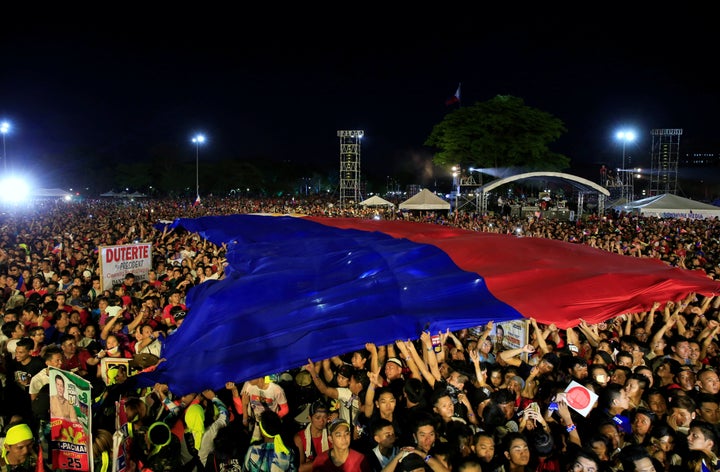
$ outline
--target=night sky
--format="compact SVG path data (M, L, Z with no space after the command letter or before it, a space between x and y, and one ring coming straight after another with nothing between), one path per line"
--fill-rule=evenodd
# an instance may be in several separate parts
M57 11L4 17L0 34L0 117L13 125L5 140L9 166L13 170L51 161L61 164L89 150L115 155L126 163L146 159L152 147L170 144L194 159L193 134L203 131L209 142L200 150L201 159L259 158L305 162L333 171L339 163L338 129L363 129L362 172L388 176L400 172L423 173L431 154L423 145L432 128L452 109L444 104L462 82L461 98L463 107L501 95L514 95L562 120L569 131L552 149L571 157L574 173L594 176L600 164L619 165L622 147L614 138L615 131L624 125L636 129L639 140L625 150L639 161L649 160L652 128L684 128L680 152L717 152L720 136L717 131L718 93L712 61L718 41L712 15L663 9L634 13L602 4L607 11L538 10L479 11L448 5L424 11L415 6L399 13L364 5L353 11L298 5L292 12L277 4L261 12L197 6L197 11L149 11L83 12ZM44 186L63 185L46 173Z

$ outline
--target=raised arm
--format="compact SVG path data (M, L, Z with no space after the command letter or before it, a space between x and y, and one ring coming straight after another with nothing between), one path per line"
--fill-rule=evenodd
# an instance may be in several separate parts
M522 360L518 356L523 353L531 353L535 352L535 348L530 344L526 344L526 345L520 348L513 349L502 351L498 355L503 361L509 365L516 366L521 366Z
M370 380L369 386L366 390L366 393L364 401L365 406L364 411L365 416L369 418L372 414L374 409L374 404L375 388L379 388L382 387L382 379L377 373L373 372L368 372L368 376Z
M333 378L333 372L331 366L331 360L329 359L324 359L322 362L322 375L325 382L331 382Z
M422 376L429 384L434 389L435 382L439 379L439 371L438 373L438 377L435 377L431 372L425 362L420 356L415 348L415 345L409 341L405 344L407 349L414 361L419 370L419 371Z
M315 365L311 359L308 359L308 364L304 367L311 375L312 380L315 386L321 394L333 399L337 399L339 396L338 390L332 387L327 386L323 380L318 376L318 373Z
M100 334L100 339L106 340L109 334L111 333L113 326L123 311L119 311L116 315L108 318Z
M632 333L632 329L634 317L634 314L630 313L627 313L625 319L625 325L623 330L623 334L626 335L631 335Z
M654 302L647 315L645 321L645 329L646 333L650 333L654 324L657 310L660 306L660 302Z
M378 353L377 346L373 343L366 343L365 347L368 351L370 355L370 366L369 371L378 373L380 370L380 365L378 357Z
M442 378L442 376L439 370L439 364L438 357L434 351L434 348L432 344L432 339L429 332L423 331L421 335L422 344L424 348L423 352L424 358L430 371L430 372L435 379L438 380Z
M409 341L406 342L401 340L397 340L395 344L402 357L405 361L407 366L410 371L412 378L420 378L421 374L420 369L418 365L412 356L407 346L409 344L413 344Z
M597 325L589 326L586 321L581 319L578 327L585 336L588 341L593 348L597 348L600 338L597 332Z
M547 345L543 331L542 331L534 318L530 318L530 321L533 327L536 334L536 338L540 352L544 354L549 352L549 349Z

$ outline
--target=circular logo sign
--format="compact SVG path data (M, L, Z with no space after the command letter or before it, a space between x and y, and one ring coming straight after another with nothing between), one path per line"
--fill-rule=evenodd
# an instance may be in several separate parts
M579 386L577 386L570 389L566 392L566 400L569 406L570 406L577 410L584 410L590 406L590 395L586 388Z

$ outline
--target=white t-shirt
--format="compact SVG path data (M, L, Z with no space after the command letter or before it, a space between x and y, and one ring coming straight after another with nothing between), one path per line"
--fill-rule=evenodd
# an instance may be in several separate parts
M45 368L33 376L30 383L28 393L31 395L37 395L40 391L45 385L49 385L49 369Z
M351 389L344 387L339 387L336 389L338 392L338 400L340 403L339 414L340 418L354 425L357 425L357 418L360 407L360 402L358 397L353 395Z
M269 383L267 388L262 389L248 382L245 382L240 394L248 394L250 399L249 406L256 421L253 433L253 440L260 438L259 423L260 416L266 408L277 413L280 409L280 405L287 403L286 395L282 387L274 383Z

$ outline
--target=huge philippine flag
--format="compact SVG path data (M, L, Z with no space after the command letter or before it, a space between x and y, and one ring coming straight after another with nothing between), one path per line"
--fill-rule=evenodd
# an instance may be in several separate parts
M657 260L632 258L566 242L477 232L424 223L360 219L253 215L234 215L175 220L170 226L198 234L216 244L227 243L226 278L193 287L186 298L189 312L182 326L166 340L162 355L165 360L152 372L140 374L141 384L166 383L175 394L222 388L228 380L238 382L299 367L309 359L318 360L351 352L370 342L380 345L417 338L424 329L434 333L529 317L564 328L577 325L581 319L593 324L623 313L647 310L656 301L678 300L693 292L708 295L720 293L720 284L700 272L673 268Z

